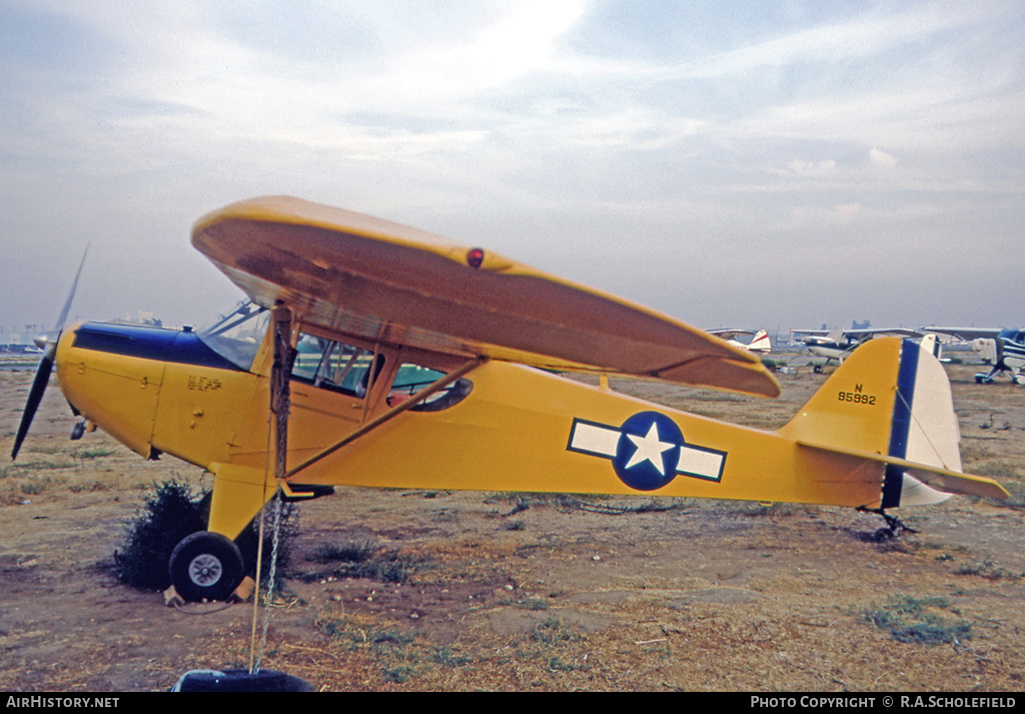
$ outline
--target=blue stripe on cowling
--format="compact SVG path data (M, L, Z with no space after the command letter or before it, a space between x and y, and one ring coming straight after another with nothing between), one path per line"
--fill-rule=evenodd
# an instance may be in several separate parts
M238 367L206 346L195 332L144 326L103 323L85 323L75 331L74 347L140 358L238 371Z
M895 396L888 454L900 458L906 458L911 423L913 399L919 358L919 346L909 340L903 340L901 350L900 362L897 379L897 392ZM899 466L887 465L885 472L882 499L882 508L899 507L903 480L903 471Z

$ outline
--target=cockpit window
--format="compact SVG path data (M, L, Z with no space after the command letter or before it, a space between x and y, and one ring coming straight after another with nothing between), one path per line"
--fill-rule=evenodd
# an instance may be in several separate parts
M388 402L390 406L395 406L443 377L445 373L413 363L402 363L389 392ZM463 400L472 390L472 382L465 378L460 378L443 389L431 395L411 408L412 411L439 411L453 406Z
M296 357L293 365L292 378L320 388L342 393L359 398L365 398L372 380L376 380L384 367L384 356L378 355L375 363L373 352L369 350L310 334L301 333L297 344ZM422 390L445 376L443 372L413 363L402 363L388 391L387 404L394 407L409 399ZM463 400L472 391L472 384L468 379L462 378L423 399L411 407L411 411L436 411L448 408ZM371 378L371 365L375 365Z
M302 333L297 344L297 350L291 377L310 383L319 388L330 389L363 398L366 394L370 379L370 367L374 357L370 351L313 335ZM383 359L379 355L376 373L383 364Z
M213 324L198 331L198 337L211 349L244 370L250 370L269 324L270 311L249 301L244 301L228 314L219 316Z

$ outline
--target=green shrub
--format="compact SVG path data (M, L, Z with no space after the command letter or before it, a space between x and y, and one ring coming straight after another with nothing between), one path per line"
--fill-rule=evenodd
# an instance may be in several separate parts
M428 566L427 559L413 554L408 554L393 550L386 550L372 540L351 540L342 544L325 544L309 557L309 560L334 567L305 574L302 579L311 582L327 578L352 579L364 578L393 583L408 583L416 573Z
M125 527L123 537L123 547L114 552L115 572L119 580L129 586L146 590L164 590L171 584L168 569L168 561L173 550L179 541L192 533L205 529L206 521L201 512L202 493L196 494L189 485L172 480L160 483L146 498L145 504Z
M141 590L164 590L171 584L168 568L170 556L177 544L188 535L206 529L211 495L210 491L197 491L187 484L173 480L160 483L146 498L144 505L124 528L122 546L114 552L114 573L122 583ZM298 530L298 513L292 504L282 503L278 551L278 575L287 566L291 553L291 543ZM259 518L255 518L235 541L241 551L248 575L254 575L259 541ZM272 552L273 517L273 500L268 510L263 554L265 577Z
M895 640L906 643L914 643L930 645L954 643L971 638L972 634L971 624L963 620L951 620L944 613L960 614L945 598L937 597L918 598L904 595L890 596L885 605L867 610L864 614L865 619L881 629L888 631Z

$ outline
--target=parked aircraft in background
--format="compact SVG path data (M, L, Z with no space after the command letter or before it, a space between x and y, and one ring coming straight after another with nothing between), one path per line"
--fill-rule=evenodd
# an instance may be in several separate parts
M983 360L992 365L988 372L980 372L975 375L976 383L991 383L995 377L1005 372L1011 372L1011 381L1016 384L1021 384L1019 372L1025 364L1025 329L1013 328L984 328L968 327L928 326L921 329L938 334L945 334L960 340L971 342L973 350L978 353Z
M824 357L827 364L834 359L841 363L858 344L858 340L846 338L841 330L827 331L815 331L793 330L795 340L803 343L808 351L815 356Z
M862 343L875 337L894 336L916 339L926 337L924 332L908 328L850 328L830 330L826 329L792 329L793 340L804 344L810 353L826 359L826 364L835 359L841 364L854 349ZM936 356L935 343L929 343L928 349Z
M754 330L744 329L719 328L717 329L707 330L707 332L727 341L732 346L741 348L751 352L766 354L770 353L772 348L771 341L765 329ZM752 335L750 342L742 342L736 338L742 335Z

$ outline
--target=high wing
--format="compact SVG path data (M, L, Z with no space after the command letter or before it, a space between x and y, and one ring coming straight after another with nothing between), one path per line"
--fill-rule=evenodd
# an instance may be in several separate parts
M758 330L742 328L716 328L704 330L709 334L714 335L726 340L735 339L740 336L752 336L756 334Z
M911 337L912 338L924 336L922 332L916 329L899 327L891 327L889 328L872 328L850 329L844 331L844 336L853 339L860 341L876 337L889 336Z
M916 329L899 327L891 328L867 328L835 330L823 329L793 329L792 333L796 336L802 335L818 337L823 337L836 335L837 339L841 338L858 342L875 337L888 336L895 336L916 338L922 337L929 328Z
M624 300L555 277L493 253L464 246L437 235L373 217L288 197L264 197L232 204L200 219L194 227L192 243L258 304L269 307L282 300L306 323L336 333L455 355L487 357L550 369L612 373L649 377L764 396L778 396L780 387L758 358L696 328Z
M992 339L997 337L1003 328L957 327L959 326L925 326L920 329L924 332L930 332L940 334L948 335L962 341L969 342L981 338L988 338Z

